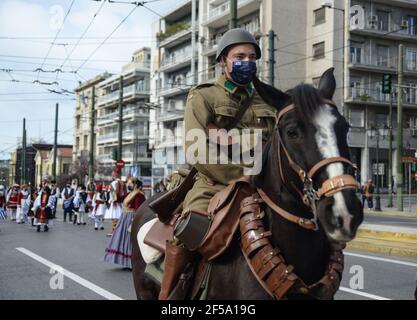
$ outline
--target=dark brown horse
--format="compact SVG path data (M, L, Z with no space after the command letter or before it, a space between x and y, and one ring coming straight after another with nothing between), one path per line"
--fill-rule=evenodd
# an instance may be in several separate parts
M338 158L350 159L347 141L348 123L331 102L336 86L332 68L322 75L318 90L309 84L302 84L285 93L254 79L256 89L266 103L276 108L278 112L290 104L295 105L291 111L282 113L271 140L264 148L262 172L251 180L253 185L262 189L273 202L293 214L308 219L312 217L311 208L302 201L299 190L305 190L305 185L293 168L296 166L306 172L314 172L311 181L311 190L319 190L325 182L337 176L353 176L352 166L347 162L332 160ZM279 248L286 262L294 267L295 272L307 285L315 283L323 276L329 260L331 243L343 244L353 239L359 226L363 219L362 207L354 189L342 189L329 196L313 199L318 220L318 230L308 230L282 217L268 206L265 211L264 225L272 232L271 241L272 245ZM240 249L239 242L236 238L227 250L213 261L206 299L267 299L271 298L254 277ZM134 221L132 229L133 251L132 262L135 287L138 299L157 299L159 287L144 275L145 264L140 254L136 240L136 235L140 227L155 216L144 203ZM287 298L300 298L300 296L287 296Z

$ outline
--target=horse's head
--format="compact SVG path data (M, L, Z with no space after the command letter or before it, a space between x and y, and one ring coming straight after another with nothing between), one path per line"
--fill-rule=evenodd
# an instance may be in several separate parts
M267 103L277 109L277 118L276 129L272 138L271 149L277 154L272 158L278 160L272 165L279 168L279 174L284 184L292 193L300 195L306 205L310 207L320 222L329 238L337 242L346 242L353 239L359 226L363 219L363 212L361 204L356 195L357 183L354 177L354 166L350 161L350 156L347 141L349 125L345 119L339 112L332 99L336 86L332 67L322 75L318 89L306 84L302 84L285 93L255 79L254 83L258 92Z

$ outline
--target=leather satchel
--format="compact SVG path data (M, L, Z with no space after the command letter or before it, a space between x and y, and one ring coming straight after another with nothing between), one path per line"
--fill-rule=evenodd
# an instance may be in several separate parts
M159 220L163 223L168 223L171 219L181 208L182 203L185 197L189 190L191 190L194 184L197 170L194 166L190 172L181 184L168 192L149 203L149 207L158 215Z

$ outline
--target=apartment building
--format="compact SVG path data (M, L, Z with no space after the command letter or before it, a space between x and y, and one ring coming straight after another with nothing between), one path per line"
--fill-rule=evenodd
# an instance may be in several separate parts
M183 121L185 105L189 89L197 83L198 53L197 43L198 39L198 0L192 0L184 2L160 19L160 29L156 36L158 44L154 55L152 89L152 102L155 106L155 128L153 160L153 178L154 182L185 164L185 158L182 144L183 136Z
M106 72L80 84L76 89L75 87L76 97L76 103L74 119L75 123L74 138L73 161L78 161L83 158L87 160L90 149L91 125L91 113L93 93L92 87L95 87L95 103L101 94L101 90L98 88L98 84L112 75ZM97 122L94 123L94 152L95 156L97 153L96 142L97 132L98 134ZM97 118L97 107L95 107L95 118Z
M149 107L150 83L149 78L150 74L150 48L144 47L134 52L131 63L123 66L120 74L113 75L100 82L98 86L100 93L96 104L97 108L97 138L96 143L97 153L96 151L97 159L101 166L108 167L114 167L115 162L114 156L118 146L119 138L119 111L120 89L123 89L122 100L122 155L117 155L117 158L125 161L126 165L122 172L122 177L128 174L142 178L151 176L152 155L148 145L149 131ZM112 171L97 175L96 179L109 179Z

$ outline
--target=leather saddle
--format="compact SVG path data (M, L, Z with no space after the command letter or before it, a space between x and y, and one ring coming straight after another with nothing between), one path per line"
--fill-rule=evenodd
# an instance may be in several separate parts
M241 201L253 193L253 189L249 183L248 178L244 177L231 183L225 188L214 195L209 204L207 217L211 220L208 229L200 228L190 228L191 232L195 232L195 234L188 234L189 238L195 237L197 239L203 239L196 250L203 256L204 260L209 261L222 254L228 248L239 225ZM165 254L166 242L173 239L174 235L174 228L181 218L181 214L175 214L168 223L164 224L159 220L155 222L146 235L143 242Z

